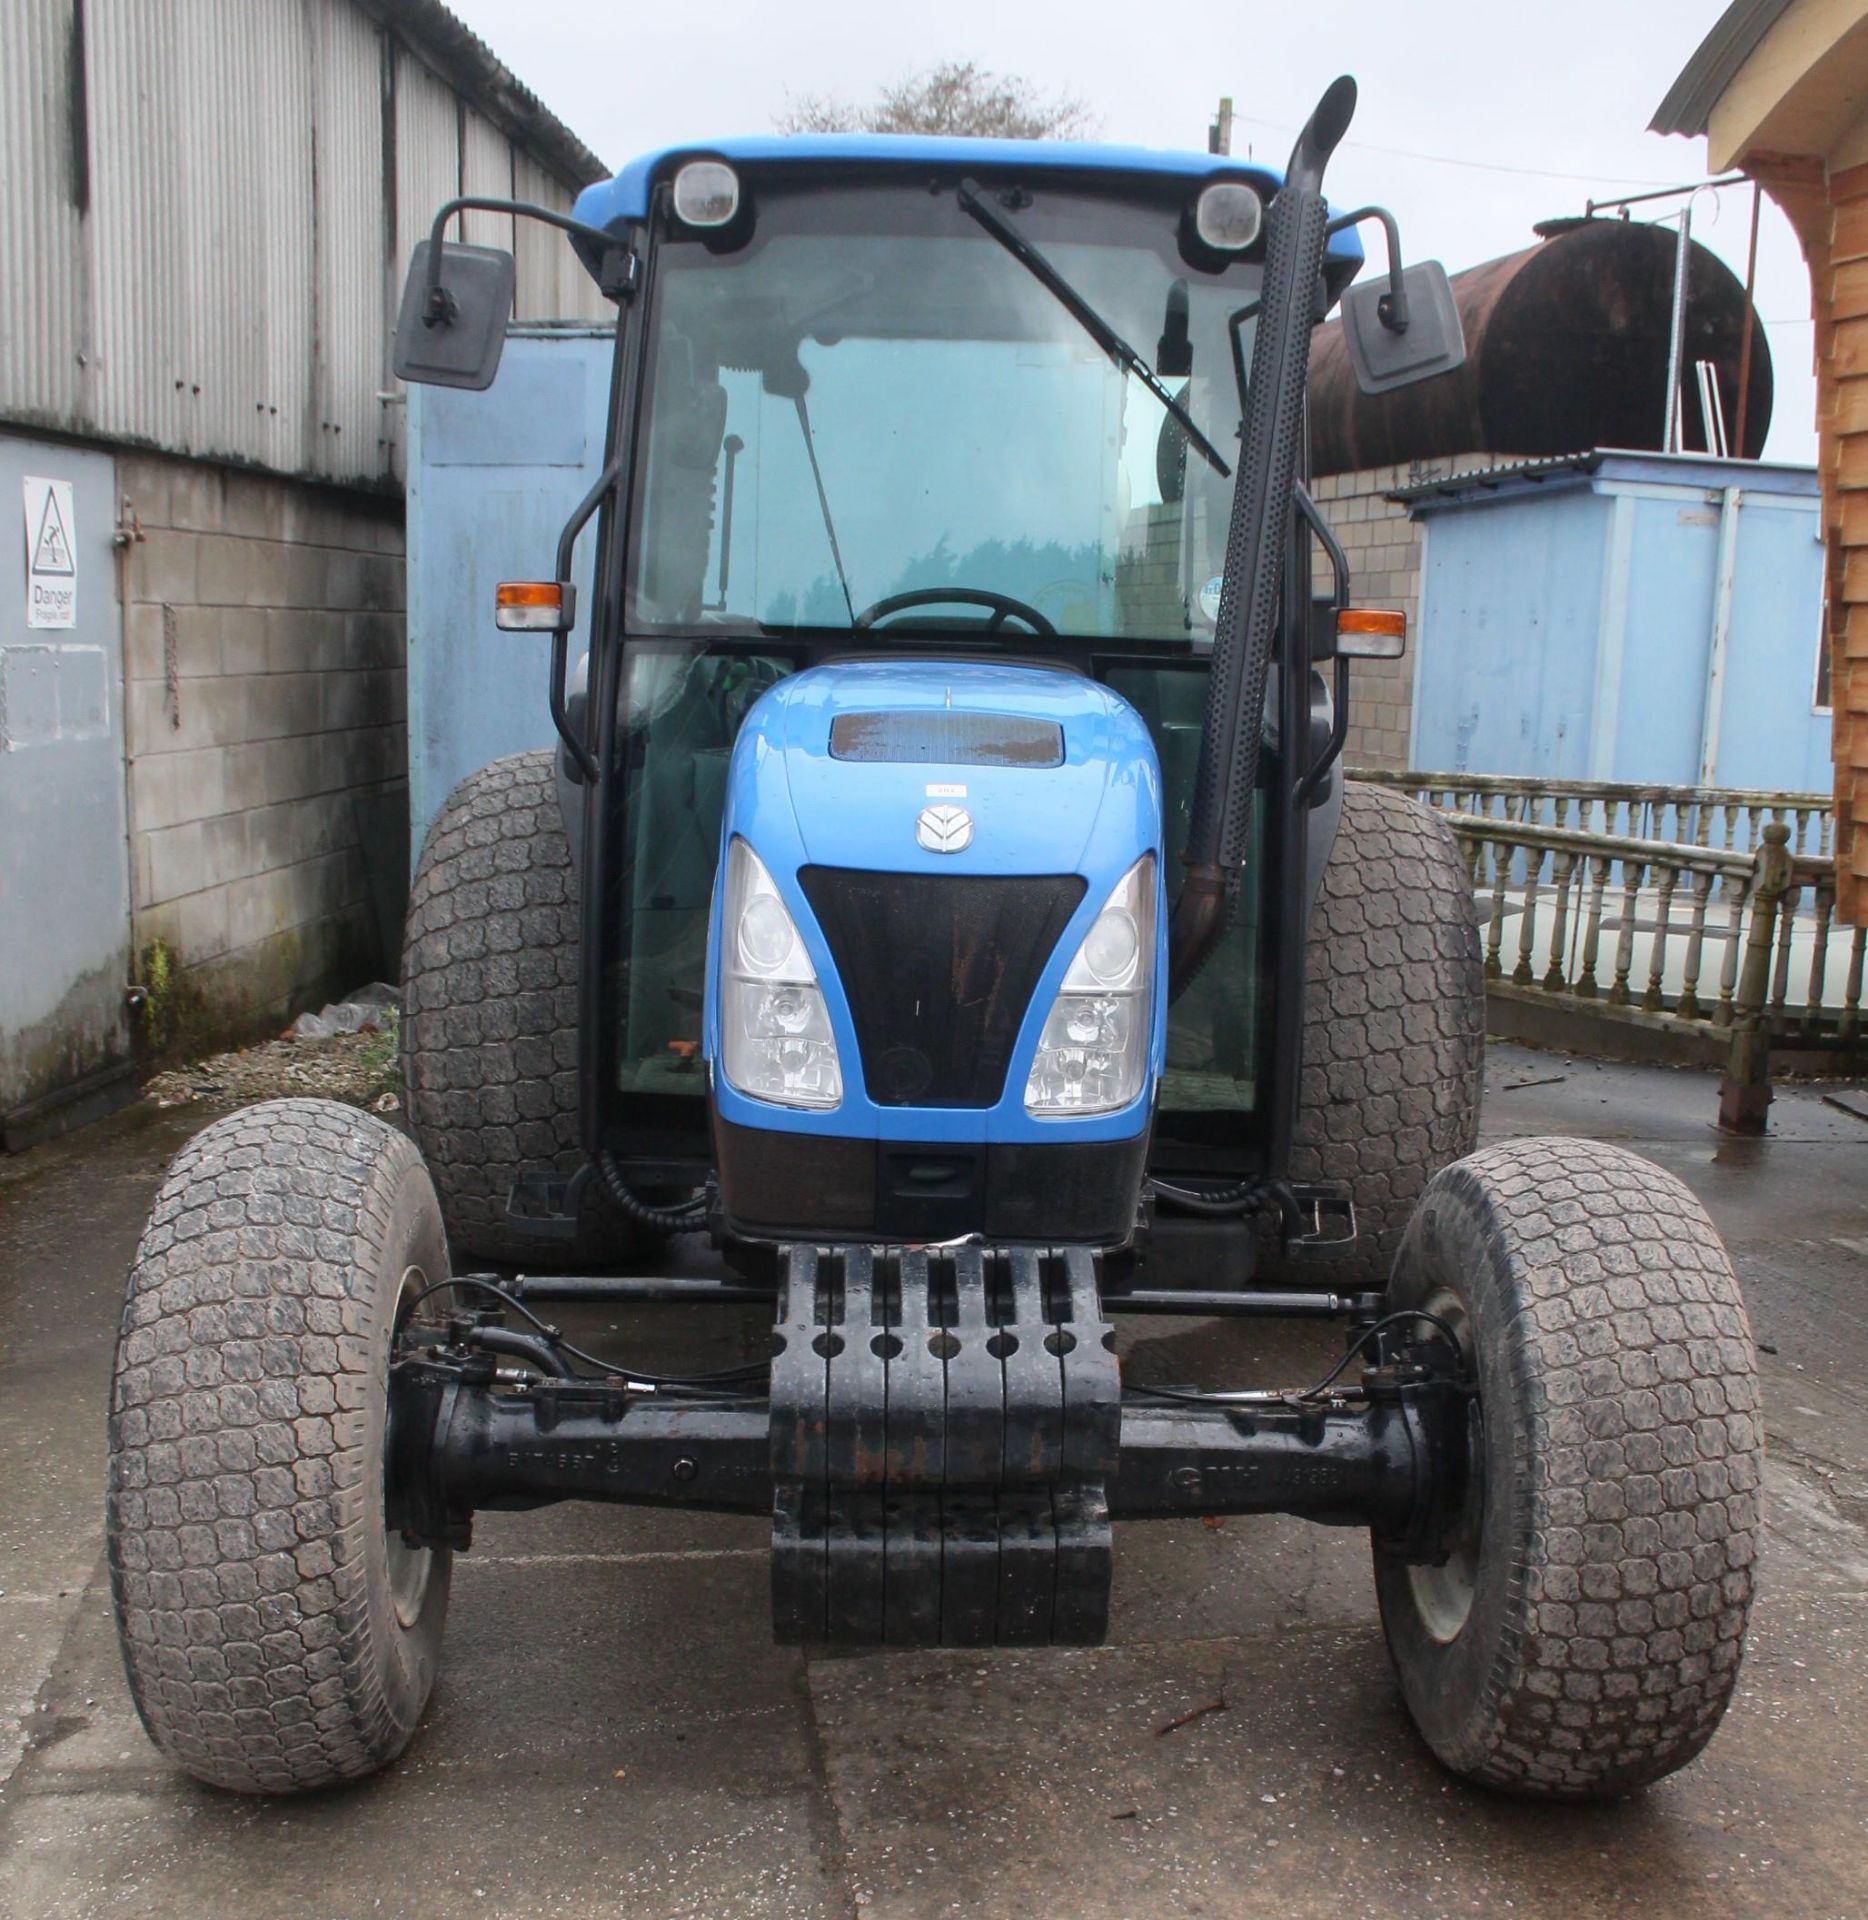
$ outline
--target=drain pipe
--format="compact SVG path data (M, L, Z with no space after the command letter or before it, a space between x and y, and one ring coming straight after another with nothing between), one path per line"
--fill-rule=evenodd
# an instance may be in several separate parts
M1735 485L1723 488L1716 554L1714 603L1710 631L1697 782L1703 787L1716 785L1730 638L1737 539L1743 490Z
M1691 242L1691 199L1680 211L1674 264L1666 408L1663 424L1663 447L1669 453L1682 451L1683 431L1681 383L1683 368L1688 271Z
M1225 931L1246 856L1269 667L1279 625L1301 452L1310 345L1329 221L1321 183L1327 161L1349 127L1358 93L1347 75L1328 88L1295 145L1284 182L1268 209L1262 291L1192 804L1183 882L1170 914L1169 992L1177 997L1197 974Z

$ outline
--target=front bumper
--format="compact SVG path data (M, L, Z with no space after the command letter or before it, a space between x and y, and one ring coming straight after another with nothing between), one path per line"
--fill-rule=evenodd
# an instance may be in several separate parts
M720 1187L730 1229L745 1238L772 1241L942 1242L977 1235L997 1244L1022 1241L1116 1247L1134 1233L1149 1141L1146 1129L1126 1139L1031 1141L895 1141L799 1134L741 1125L716 1112L713 1132ZM1059 1133L1074 1133L1071 1123L1059 1123Z

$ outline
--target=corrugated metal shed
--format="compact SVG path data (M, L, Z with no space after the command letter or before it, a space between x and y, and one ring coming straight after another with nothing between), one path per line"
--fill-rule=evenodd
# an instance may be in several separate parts
M0 420L351 483L382 484L397 477L401 408L385 404L390 333L408 255L443 200L463 191L529 197L560 210L604 167L435 0L172 0L160 8L123 0L8 0L8 56L0 77ZM560 237L524 232L515 318L599 320L608 312ZM469 216L467 237L513 247L513 221L498 215Z
M70 133L66 75L73 33L69 0L14 0L8 19L12 56L0 63L0 165L7 187L0 195L0 273L9 320L0 347L0 403L10 404L15 389L31 394L46 417L72 417L82 409L88 381L75 349L88 296L79 170Z

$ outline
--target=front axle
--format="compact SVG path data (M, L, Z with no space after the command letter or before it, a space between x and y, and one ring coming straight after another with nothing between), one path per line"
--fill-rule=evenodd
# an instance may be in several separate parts
M1395 1341L1354 1387L1316 1395L1215 1395L1122 1387L1087 1251L785 1249L769 1391L759 1394L500 1371L514 1338L482 1350L465 1315L448 1342L407 1350L393 1369L386 1493L389 1523L413 1543L467 1545L474 1511L536 1508L570 1498L774 1515L774 1631L791 1643L964 1645L1101 1641L1108 1621L1111 1519L1283 1512L1333 1525L1363 1526L1407 1560L1433 1560L1461 1509L1468 1478L1468 1398L1450 1347Z

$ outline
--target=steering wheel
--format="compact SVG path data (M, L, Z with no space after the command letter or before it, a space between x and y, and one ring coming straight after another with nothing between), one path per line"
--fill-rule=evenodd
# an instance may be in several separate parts
M854 618L853 627L861 631L896 613L918 606L961 604L986 608L995 614L984 630L996 633L1009 617L1019 620L1037 634L1056 638L1057 629L1042 612L1015 597L987 590L963 587L943 587L913 590L889 596L874 602Z

